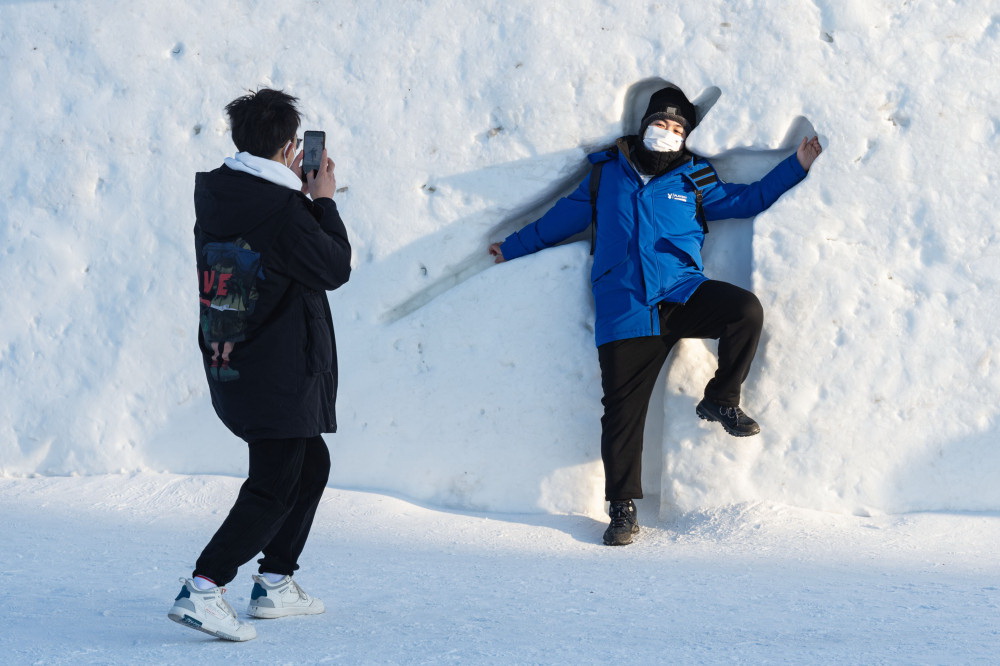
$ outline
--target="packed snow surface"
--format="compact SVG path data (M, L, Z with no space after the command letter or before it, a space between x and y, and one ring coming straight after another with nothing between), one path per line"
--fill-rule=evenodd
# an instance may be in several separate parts
M916 514L865 518L762 504L741 504L644 527L634 544L620 549L598 545L605 523L591 517L444 511L386 495L328 489L296 579L328 607L325 615L253 621L259 638L244 644L221 641L170 622L165 616L197 552L216 527L240 485L237 478L143 473L77 478L0 479L0 511L5 517L4 564L0 577L6 597L0 646L4 664L180 664L203 663L292 664L466 664L685 664L724 663L841 664L990 664L1000 650L1000 591L994 557L1000 543L998 514ZM248 564L228 587L226 597L244 620L256 565Z

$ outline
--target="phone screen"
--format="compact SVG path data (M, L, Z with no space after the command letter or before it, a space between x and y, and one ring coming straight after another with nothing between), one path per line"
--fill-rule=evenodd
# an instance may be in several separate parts
M325 144L325 132L321 131L306 131L304 135L302 170L303 176L311 171L316 171L321 167L322 154Z

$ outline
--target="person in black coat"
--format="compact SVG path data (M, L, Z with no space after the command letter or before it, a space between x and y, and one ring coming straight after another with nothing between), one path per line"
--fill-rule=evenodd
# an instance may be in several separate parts
M329 475L330 455L321 434L336 432L337 363L331 311L325 292L341 287L350 277L351 247L333 197L336 189L333 163L323 150L321 169L302 175L297 136L300 120L295 98L280 91L263 89L233 101L226 107L238 153L212 172L197 174L194 193L196 220L194 231L200 294L199 343L215 412L230 430L249 444L249 473L227 518L205 547L168 616L176 621L227 640L246 640L257 635L252 625L239 621L221 595L241 565L262 552L248 613L259 618L324 612L323 602L305 593L292 579Z

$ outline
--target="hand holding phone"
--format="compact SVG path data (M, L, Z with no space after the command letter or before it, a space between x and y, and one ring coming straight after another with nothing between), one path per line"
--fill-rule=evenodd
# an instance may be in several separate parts
M302 177L304 181L310 172L315 176L322 164L323 152L325 148L325 132L321 131L306 131L304 134L302 169Z
M306 172L306 181L304 192L308 194L315 200L319 198L333 198L336 191L335 165L333 161L327 157L327 153L325 148L322 153L321 166L317 171L312 171Z

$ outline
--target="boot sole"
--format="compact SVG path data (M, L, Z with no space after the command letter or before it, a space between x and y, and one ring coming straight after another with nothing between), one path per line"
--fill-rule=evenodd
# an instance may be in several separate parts
M639 533L640 529L639 525L635 525L632 530L628 541L618 542L609 542L606 538L602 538L604 545L609 546L620 546L629 545L633 543L631 536Z
M699 406L696 410L697 415L703 420L711 422L718 422L729 435L736 437L749 437L760 433L760 429L759 425L751 432L741 432L733 430L724 422L705 411Z

